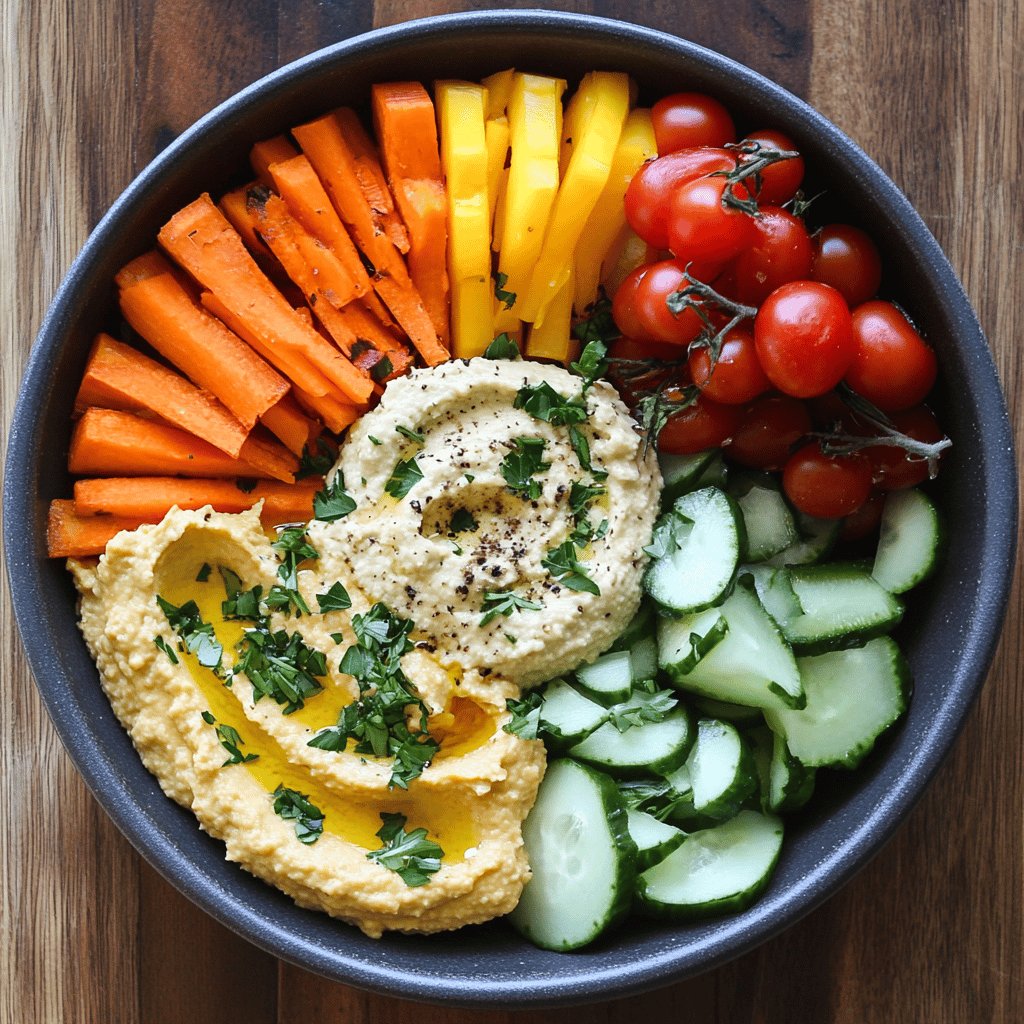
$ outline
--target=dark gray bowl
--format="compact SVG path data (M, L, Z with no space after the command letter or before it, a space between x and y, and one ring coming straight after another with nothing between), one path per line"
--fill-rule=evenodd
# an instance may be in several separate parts
M122 195L92 234L57 295L33 349L11 430L4 495L7 568L22 637L43 700L78 769L121 831L167 880L226 925L273 954L327 976L375 991L457 1005L518 1007L600 999L654 987L723 964L796 921L833 893L881 847L919 797L953 742L985 675L1003 617L1010 579L1016 531L1016 472L1006 411L986 342L956 276L930 233L898 189L858 147L808 106L761 76L717 54L653 30L579 15L502 11L429 19L371 33L313 54L256 83L213 111L163 152ZM792 821L779 868L762 900L744 914L684 927L634 921L602 943L572 955L538 951L500 922L439 937L395 937L376 942L326 916L298 909L289 899L224 860L223 846L200 832L193 817L164 797L111 712L76 626L74 591L62 564L45 559L45 520L48 501L71 493L65 465L73 397L91 339L99 327L116 324L112 278L126 259L152 246L157 228L203 189L216 192L240 180L250 145L337 104L364 104L371 82L397 78L478 77L511 64L572 78L594 68L624 69L634 75L648 99L682 88L705 90L727 103L742 127L777 126L792 134L807 158L810 177L843 200L829 212L867 227L884 251L887 291L902 298L938 351L942 373L937 403L954 445L934 490L955 540L938 577L913 598L900 634L916 678L916 692L907 718L857 773L828 779L805 814Z

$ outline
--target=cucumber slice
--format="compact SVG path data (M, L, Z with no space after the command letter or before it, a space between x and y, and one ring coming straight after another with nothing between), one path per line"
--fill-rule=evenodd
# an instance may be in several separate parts
M742 516L735 502L719 488L710 487L684 495L676 501L671 511L661 518L655 527L651 548L662 553L649 566L644 577L644 587L666 613L677 617L718 604L732 586L743 541Z
M818 519L796 511L795 518L800 537L796 542L767 560L769 565L780 567L818 563L829 554L837 542L841 529L841 520Z
M742 512L746 535L745 558L750 561L757 562L773 556L796 543L800 538L792 511L775 480L766 474L743 473L734 475L730 478L728 490L737 502Z
M696 488L698 481L702 474L716 458L721 459L717 448L705 451L692 454L681 455L659 452L657 456L663 482L661 498L662 508L667 510L678 497Z
M779 629L752 591L740 584L717 610L728 629L692 667L688 667L690 659L683 659L675 664L687 667L686 671L672 668L663 652L660 662L675 684L685 690L718 700L759 708L801 707L804 699L800 676L792 651L783 639ZM680 633L685 636L703 626L696 615L677 623ZM709 639L699 635L693 646L698 648Z
M568 759L549 764L535 804L524 822L523 837L532 873L517 906L508 917L511 923L525 937L543 949L570 950L586 945L619 921L628 910L635 881L637 848L628 831L626 809L614 783L602 774Z
M713 827L719 823L719 819L698 813L695 808L692 782L688 766L684 764L666 776L664 780L668 787L668 791L664 798L661 817L687 832L694 832Z
M781 625L794 619L804 613L793 589L789 570L765 565L742 566L740 575L749 575L753 580L756 593L764 608L777 624Z
M656 615L654 603L644 596L637 613L623 632L609 649L609 652L616 652L630 649L638 642L645 638L654 634L656 625L655 620Z
M539 729L544 736L564 745L570 745L583 739L606 721L608 716L607 709L579 693L562 679L555 679L546 684L543 693L543 701L540 712Z
M877 738L904 713L909 690L909 670L899 648L891 638L883 637L868 642L864 647L833 652L797 659L808 700L803 710L765 710L765 717L771 729L785 739L790 753L806 766L855 767L873 747Z
M871 575L892 594L901 594L920 583L930 575L936 566L941 534L939 519L934 504L921 491L910 489L890 493L886 498L882 514L879 542Z
M771 766L774 744L774 734L766 725L762 724L745 731L745 737L750 747L757 772L759 785L757 796L757 805L754 809L758 808L763 811L767 811L770 797L771 777Z
M783 633L797 654L807 655L857 645L875 636L889 632L897 625L903 614L903 604L877 582L864 568L846 564L831 563L826 565L797 567L788 571L791 587L804 613L781 623Z
M705 697L695 697L692 702L694 707L706 717L719 719L743 726L762 721L762 715L759 708L730 703Z
M632 678L634 683L655 679L658 672L658 647L656 639L652 634L638 641L629 650Z
M629 777L653 773L666 774L684 763L694 740L695 734L688 710L679 707L669 712L660 722L647 722L621 731L610 721L569 749L569 755L603 769L614 775ZM650 695L637 694L630 700L639 702Z
M610 706L627 700L631 692L633 680L631 656L629 651L621 651L602 655L589 665L580 666L575 673L577 684L584 695L606 706Z
M692 787L694 809L696 813L720 820L732 817L744 802L757 788L756 768L750 752L736 728L730 724L716 719L701 719L698 723L697 738L686 763Z
M744 910L767 885L781 850L783 827L780 818L744 809L730 820L709 829L689 835L675 852L641 874L638 881L639 906L654 916L685 920Z
M690 673L700 660L708 654L725 636L728 631L728 624L717 608L712 608L680 620L664 618L659 619L657 629L658 662L660 667L675 678Z
M784 737L772 733L772 752L769 766L767 800L767 809L776 813L794 812L804 806L813 794L816 775L816 769L804 765L790 753Z
M685 838L685 833L678 828L661 821L644 811L628 808L627 819L629 832L638 849L637 868L643 870L656 864L680 846Z

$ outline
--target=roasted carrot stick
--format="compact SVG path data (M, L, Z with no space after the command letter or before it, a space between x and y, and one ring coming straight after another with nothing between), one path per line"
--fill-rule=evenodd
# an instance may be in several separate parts
M130 411L147 410L168 422L202 438L232 457L238 458L249 432L218 400L169 369L105 334L100 334L94 342L76 400L76 407L80 412L91 405Z
M271 253L259 236L254 223L246 208L245 196L248 185L224 194L221 198L218 205L221 211L240 236L248 250L252 253L260 266L266 269L272 264L273 258Z
M298 151L291 141L284 135L280 135L257 143L250 150L250 163L259 180L264 184L270 185L271 179L269 169L272 164L285 161L298 155Z
M120 291L120 307L129 324L159 352L198 385L217 397L247 429L288 391L289 384L242 340L198 304L168 268L167 272L141 279Z
M158 237L162 246L204 286L216 295L224 305L260 337L268 352L284 349L292 353L300 353L355 403L365 403L373 392L373 384L339 352L326 343L297 316L294 310L261 271L246 251L241 239L205 193L173 217L160 231ZM325 393L319 380L292 378L293 382L311 393Z
M163 254L156 250L150 250L137 257L124 266L115 276L115 283L119 289L124 289L158 276L175 272L174 266Z
M347 404L339 400L332 395L318 396L309 395L297 387L293 390L295 397L301 406L321 420L332 433L339 434L362 415L363 408Z
M48 556L56 558L80 558L102 554L108 542L118 533L124 530L133 530L147 521L129 517L101 516L84 516L76 512L74 502L69 499L58 499L51 502L48 513L47 534Z
M290 393L261 416L261 423L273 434L295 455L301 456L304 449L313 443L320 434L322 429L319 423L305 416Z
M74 484L75 510L80 515L111 515L157 522L174 506L184 509L195 509L210 505L218 512L240 512L252 507L258 500L264 500L263 521L269 523L304 522L311 518L313 496L322 485L322 481L304 481L293 484L261 481L247 491L233 480L195 480L172 477L116 477L80 480Z

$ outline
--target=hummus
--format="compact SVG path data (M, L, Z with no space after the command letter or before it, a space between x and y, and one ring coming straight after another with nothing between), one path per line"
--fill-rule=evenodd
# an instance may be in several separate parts
M611 388L597 381L580 397L582 381L563 370L531 363L478 359L415 372L389 384L380 405L350 430L332 480L356 502L353 510L331 522L313 521L305 534L316 555L301 560L287 604L265 602L282 581L281 562L254 509L241 514L172 510L161 523L115 536L98 563L68 562L81 596L81 626L113 708L164 791L195 814L204 830L225 842L228 857L306 906L325 911L378 937L386 930L433 932L489 920L512 910L529 875L520 829L544 772L544 745L504 730L511 717L506 700L603 652L632 618L639 604L642 555L657 510L658 469ZM399 780L400 755L378 756L349 735L330 743L346 711L364 707L376 670L406 682L412 695L397 735L434 744L426 761ZM285 677L304 665L311 687L295 700L269 691L250 659L257 642L290 644ZM586 407L574 430L515 407L522 388L544 385ZM381 856L394 836L387 823L404 828L398 839L426 834L422 876L399 869L419 862ZM369 621L382 610L409 633L389 662ZM264 600L257 621L222 613L222 602L239 586ZM339 583L349 601L321 602Z

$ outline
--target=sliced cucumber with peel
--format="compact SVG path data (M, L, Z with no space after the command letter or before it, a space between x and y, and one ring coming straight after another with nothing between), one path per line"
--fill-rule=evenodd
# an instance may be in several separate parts
M631 691L633 682L632 659L629 651L617 651L600 656L592 663L578 667L575 674L578 686L585 695L602 704L609 706L627 700Z
M926 495L915 489L891 492L886 498L883 509L878 546L871 574L878 583L891 593L902 594L927 578L934 570L937 563L941 537L939 518L934 505Z
M663 483L661 497L662 507L667 509L681 495L695 489L701 476L710 465L716 461L721 461L721 455L715 448L702 452L681 455L659 452L658 461Z
M697 814L720 820L732 817L752 793L756 791L758 780L751 752L734 725L715 719L700 719L697 728L697 737L686 763L691 783L694 809Z
M695 708L707 717L720 719L743 727L762 722L763 718L759 708L725 702L705 697L695 697L691 700Z
M680 847L659 863L643 872L638 878L638 900L642 909L654 916L685 920L744 910L768 884L781 849L783 828L780 818L750 810L742 810L733 818L712 828L688 835Z
M839 519L820 519L808 516L797 511L795 517L800 537L796 542L767 560L769 564L775 567L783 567L818 563L828 556L838 540L842 524Z
M746 540L744 558L753 562L762 561L794 545L800 538L792 511L775 479L766 474L743 473L730 476L728 491L737 502L743 515Z
M562 679L555 679L544 685L539 725L543 735L563 745L570 745L580 741L604 723L608 717L607 709L579 693Z
M609 649L609 652L616 652L630 649L633 645L642 640L653 635L655 630L655 604L645 596L640 605L635 615L626 628Z
M544 949L566 951L583 947L624 917L631 904L636 874L637 848L629 833L626 807L613 782L603 774L571 760L557 760L549 764L534 806L524 822L523 837L532 875L508 920L524 937Z
M805 765L792 755L783 736L772 733L772 751L769 765L767 799L767 809L775 813L787 813L795 811L804 806L813 794L816 777L816 769Z
M632 679L634 683L655 679L658 672L658 645L652 629L651 634L637 641L629 650Z
M682 706L667 713L661 721L644 723L621 731L610 721L569 749L569 755L615 775L626 777L649 773L666 774L684 763L694 740L694 728L688 711ZM642 695L634 695L635 700Z
M678 620L665 618L659 619L657 640L659 667L675 678L689 674L696 666L728 633L728 623L718 609L712 608Z
M631 808L627 812L628 829L637 847L638 853L637 864L638 870L643 870L659 862L679 846L685 838L685 834L681 829L661 821L649 813Z

